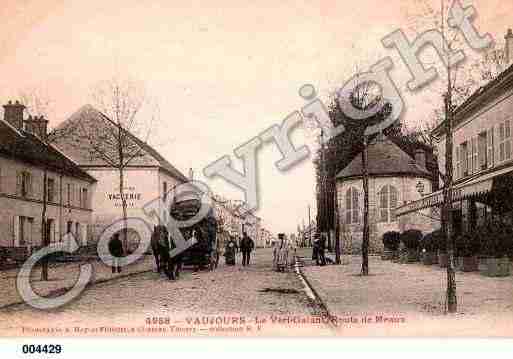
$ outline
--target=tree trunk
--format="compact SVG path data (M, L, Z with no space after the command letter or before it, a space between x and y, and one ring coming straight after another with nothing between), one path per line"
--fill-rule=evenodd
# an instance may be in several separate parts
M362 263L361 274L365 276L369 274L368 254L369 246L369 202L368 191L369 193L368 176L368 171L367 164L368 160L367 155L367 138L364 137L364 147L362 153L363 179L364 202L363 219L363 229L362 252Z
M127 206L126 197L124 191L124 170L121 166L119 169L119 191L122 203L123 221L122 241L125 253L127 251L128 247L128 242L127 219Z
M452 116L452 106L451 85L445 98L446 125L445 123L446 141L445 167L446 173L446 179L444 188L443 223L445 237L447 241L447 309L449 313L455 313L457 310L456 283L455 277L454 258L454 248L452 234L452 190L453 168L452 158L453 152Z
M47 247L49 244L49 239L47 235L47 224L48 226L47 219L47 191L48 193L47 184L47 170L48 169L44 168L43 175L43 204L41 220L42 226L41 224L42 231L41 238L41 242L43 247ZM42 259L41 276L41 281L48 281L48 256L46 256Z
M334 224L335 242L335 260L336 264L341 264L341 258L340 243L339 218L338 209L337 192L336 187L335 185L334 198Z

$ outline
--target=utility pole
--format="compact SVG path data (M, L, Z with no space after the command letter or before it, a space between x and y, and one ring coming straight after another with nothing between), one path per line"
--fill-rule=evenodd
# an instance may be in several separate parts
M323 214L322 221L325 233L326 233L328 242L327 245L328 252L332 251L331 241L329 227L329 222L328 216L329 218L328 203L328 192L327 183L328 185L327 176L326 161L324 141L324 132L321 127L321 155L323 179L322 184L323 182L323 192L322 190L323 198L323 205L324 209Z
M453 173L453 133L452 126L453 116L452 89L453 91L450 63L451 43L447 51L447 64L446 68L447 74L447 92L444 97L445 123L445 134L446 138L445 149L445 168L446 174L445 178L443 195L444 199L442 210L442 224L445 237L447 244L447 300L447 309L449 313L455 313L457 309L456 284L454 262L454 248L452 234L452 203L453 195L452 191ZM441 2L441 14L442 32L444 40L446 39L445 33L444 14L445 6L443 0Z
M363 175L363 182L364 200L363 223L362 258L362 263L361 274L364 276L368 276L369 272L368 256L369 242L369 198L368 193L369 189L368 178L368 155L367 151L368 143L367 144L368 139L364 134L363 143L362 159Z
M334 225L335 245L335 263L337 264L341 264L341 262L340 239L338 213L338 209L337 192L336 185L335 183L334 200L334 222L333 227Z
M308 239L310 248L312 246L311 235L311 216L310 205L308 205Z

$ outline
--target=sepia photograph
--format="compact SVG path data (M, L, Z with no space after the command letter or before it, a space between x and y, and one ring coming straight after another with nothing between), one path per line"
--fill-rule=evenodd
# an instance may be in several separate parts
M93 347L102 338L115 349L125 340L190 339L189 346L206 338L228 339L228 343L251 339L328 339L340 343L348 339L513 339L513 2L502 0L314 0L310 1L40 0L3 0L0 9L0 226L0 339L8 342L19 357L66 354L66 339Z

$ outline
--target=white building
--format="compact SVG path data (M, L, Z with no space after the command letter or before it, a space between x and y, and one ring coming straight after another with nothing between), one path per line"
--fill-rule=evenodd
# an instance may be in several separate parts
M57 146L77 163L86 172L97 179L91 200L94 213L93 218L96 228L95 234L98 235L103 228L122 218L122 203L119 192L119 171L94 153L87 139L90 134L99 135L112 133L112 129L116 126L110 119L90 105L85 105L58 127L58 131L73 134L78 130L86 132L88 136L78 135L65 136L57 142ZM138 155L124 168L124 192L127 200L128 216L142 218L153 224L154 221L145 215L143 207L152 201L159 199L164 199L175 186L188 182L187 178L152 147L132 134L127 133L129 145L138 148ZM164 201L160 201L162 207Z

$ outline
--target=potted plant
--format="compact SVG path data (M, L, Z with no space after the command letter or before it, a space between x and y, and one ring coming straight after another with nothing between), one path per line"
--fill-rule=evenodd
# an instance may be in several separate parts
M461 271L468 272L477 271L479 266L479 262L478 255L480 247L479 238L477 234L478 231L472 233L467 233L459 235L456 239L456 251Z
M400 241L399 242L400 233L395 231L384 232L382 240L384 247L384 254L380 257L384 260L392 260L398 256L398 252Z
M502 277L510 275L510 262L509 255L511 255L512 249L512 231L511 226L500 222L495 221L487 224L486 227L486 234L481 239L481 244L482 252L485 257L485 265L484 275L492 277Z
M410 263L419 261L419 248L420 242L422 238L422 232L418 230L412 229L406 231L401 234L400 239L406 249L405 253L405 257L403 257L403 262Z
M432 232L427 234L423 237L421 242L422 262L425 265L430 265L438 263L438 258L437 254L438 246L434 232Z

